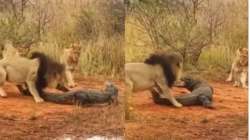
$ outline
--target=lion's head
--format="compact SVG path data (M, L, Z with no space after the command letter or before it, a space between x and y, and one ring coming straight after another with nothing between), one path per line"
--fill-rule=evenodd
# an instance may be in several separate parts
M238 65L243 66L247 66L248 64L248 48L239 48L238 50L237 48L236 58L238 61Z
M78 64L79 59L81 51L81 49L80 45L74 44L72 44L71 47L67 48L66 47L63 51L64 55L65 58L61 59L63 60L62 63L64 63L70 67L71 67L72 70L75 69L75 68Z
M144 63L152 65L157 65L157 64L161 65L162 69L163 69L164 75L169 87L173 87L172 86L176 80L177 82L180 79L183 67L183 57L180 55L176 53L153 53L155 54L151 54L150 57L145 60Z

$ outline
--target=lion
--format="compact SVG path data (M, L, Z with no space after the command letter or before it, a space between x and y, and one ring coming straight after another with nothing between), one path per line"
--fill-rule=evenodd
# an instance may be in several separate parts
M36 83L36 79L39 66L39 59L30 59L22 57L20 57L18 53L15 48L14 48L10 42L7 42L4 47L3 54L3 59L0 60L0 96L5 97L7 97L7 95L5 91L4 91L2 87L6 81L13 83L16 85L22 85L27 84L29 91L33 97L36 103L39 103L44 101L39 95L38 91L37 91L35 83Z
M77 85L74 80L73 74L72 73L74 72L76 65L77 67L79 57L80 55L80 49L81 49L80 45L74 44L70 46L72 47L64 48L62 49L61 54L59 57L58 62L65 66L65 70L63 75L61 76L64 76L65 84L67 87L72 88L76 87ZM15 48L15 50L19 55L23 57L27 57L29 56L36 50L35 47L41 48L45 45L43 44L45 43L39 42L35 44L34 44L29 47L19 47ZM63 90L66 91L66 87L61 87L59 84L58 88ZM9 40L8 42L10 42Z
M155 53L150 56L150 57L146 59L144 63L129 63L125 64L125 82L127 86L128 92L128 99L126 100L130 100L131 93L139 91L156 89L159 91L163 91L157 93L162 93L162 97L169 99L170 102L176 107L182 107L182 104L179 103L170 92L170 88L173 86L174 82L179 80L181 76L183 65L183 58L179 55L175 53Z
M64 88L64 83L63 76L65 72L65 66L54 61L44 54L43 53L35 52L32 53L30 58L23 57L19 54L17 49L13 47L12 43L6 43L2 54L4 58L0 60L0 96L5 97L7 96L6 92L4 91L2 87L6 81L13 83L18 86L18 87L21 92L24 91L31 94L36 102L39 103L45 101L42 97L44 88L49 87L55 88L59 86ZM69 89L64 89L67 90Z
M59 63L60 63L65 66L65 68L64 72L62 76L64 77L65 83L69 88L73 88L77 86L77 84L76 84L72 73L74 72L76 67L78 63L78 61L80 54L80 49L81 49L80 45L79 45L74 44L67 48L63 48L62 51L62 55L60 55L59 59ZM42 47L44 45L41 41L39 44L39 47Z
M8 95L5 92L2 87L5 81L7 81L17 85L20 91L24 91L33 96L35 102L39 103L45 101L57 103L62 104L79 104L94 103L92 104L101 103L119 103L117 98L118 94L118 88L110 82L107 82L105 90L101 91L93 90L81 90L62 92L52 92L44 91L46 87L54 88L63 81L64 76L65 72L65 65L59 63L53 60L49 57L43 53L39 52L35 52L31 53L31 57L27 58L20 55L18 50L13 47L11 43L6 43L3 52L3 58L0 62L0 96L5 97Z
M69 87L71 88L76 87L76 84L74 80L72 72L74 71L76 66L77 66L80 55L81 49L79 45L73 45L69 48L65 48L63 51L63 55L60 58L60 62L65 65L65 78Z
M231 68L230 73L226 81L229 82L234 81L234 85L232 86L239 87L248 88L247 83L248 67L248 49L246 48L239 48L238 50L237 48L236 56L234 60L233 61Z

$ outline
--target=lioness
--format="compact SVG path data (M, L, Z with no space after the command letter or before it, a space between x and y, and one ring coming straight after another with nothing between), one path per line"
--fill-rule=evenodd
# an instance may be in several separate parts
M234 81L234 85L232 86L247 88L247 83L248 67L248 49L246 48L239 48L238 50L237 48L236 56L232 64L231 70L229 75L226 81L228 82L233 81Z
M65 48L63 51L63 55L60 58L60 62L65 65L65 78L69 87L71 87L71 88L76 86L76 84L73 77L72 73L75 69L76 65L77 67L78 61L78 60L80 56L81 49L79 45L73 45L69 48Z

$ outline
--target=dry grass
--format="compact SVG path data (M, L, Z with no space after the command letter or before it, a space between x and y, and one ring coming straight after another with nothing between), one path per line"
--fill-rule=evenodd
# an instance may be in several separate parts
M199 65L205 67L220 67L225 69L230 67L233 59L235 56L235 51L226 46L218 46L216 47L205 49L200 57L199 61Z
M84 46L82 50L79 62L80 72L86 75L108 75L112 77L123 77L124 63L123 39L120 37L112 37L114 38L107 39L99 38L97 42L90 42L86 44L84 44Z
M119 78L123 77L124 63L124 57L123 42L121 38L122 37L113 37L115 38L105 39L100 39L96 42L81 43L81 52L77 68L81 74L88 75L96 76L100 75L104 76L108 76L112 78ZM59 44L55 42L56 43L43 43L42 45L33 47L30 52L39 51L39 52L43 52L55 60L59 62L60 62L60 58L63 51L64 46L60 46Z

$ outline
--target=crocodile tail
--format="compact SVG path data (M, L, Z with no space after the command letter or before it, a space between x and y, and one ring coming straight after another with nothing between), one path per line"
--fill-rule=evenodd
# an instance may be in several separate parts
M43 91L43 99L46 101L55 103L60 104L74 104L75 100L76 100L76 96L74 95L78 92L74 92L58 93L51 93Z

